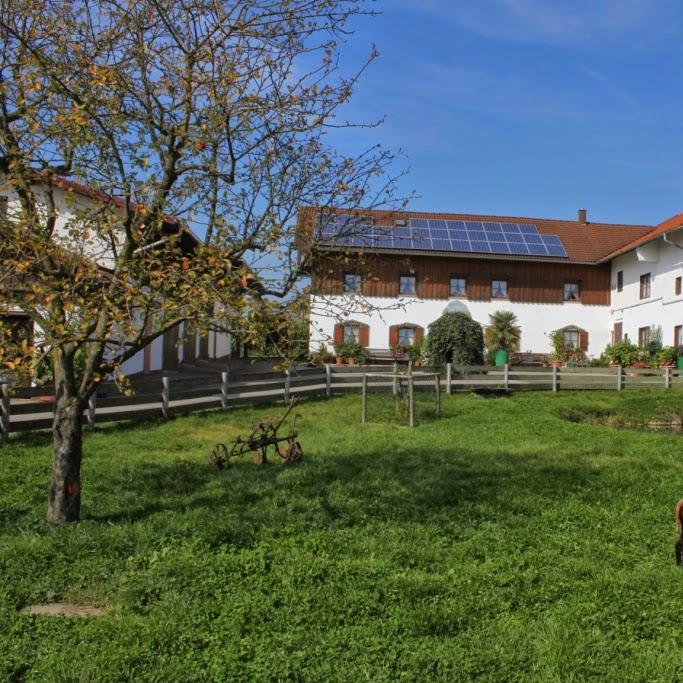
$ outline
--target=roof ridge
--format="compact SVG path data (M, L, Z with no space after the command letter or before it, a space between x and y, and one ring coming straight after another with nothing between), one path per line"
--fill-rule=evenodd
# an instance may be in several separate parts
M512 221L520 220L527 221L537 221L563 223L575 223L580 226L598 226L642 229L644 228L655 229L658 225L589 221L582 223L574 219L549 218L526 216L506 216L498 214L481 214L466 212L451 212L420 210L409 210L403 209L399 210L385 209L366 209L358 208L356 209L339 209L340 213L347 212L351 213L372 214L391 214L412 216L416 214L423 214L431 216L456 217L461 220L463 216Z

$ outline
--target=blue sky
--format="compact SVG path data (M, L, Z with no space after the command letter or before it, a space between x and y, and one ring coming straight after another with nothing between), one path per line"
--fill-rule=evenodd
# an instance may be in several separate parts
M589 209L589 220L652 224L683 210L683 4L678 0L377 0L380 17L355 21L356 33L349 39L345 63L351 68L375 43L381 55L365 76L345 114L364 121L386 115L386 122L379 130L347 132L339 141L352 147L375 141L403 149L412 172L402 185L404 193L414 189L420 196L410 204L413 209L564 218L574 217L579 206Z

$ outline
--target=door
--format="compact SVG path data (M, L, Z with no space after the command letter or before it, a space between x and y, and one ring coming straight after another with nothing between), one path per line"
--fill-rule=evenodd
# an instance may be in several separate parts
M623 340L623 322L615 322L613 330L613 340L612 338L613 343L617 343Z

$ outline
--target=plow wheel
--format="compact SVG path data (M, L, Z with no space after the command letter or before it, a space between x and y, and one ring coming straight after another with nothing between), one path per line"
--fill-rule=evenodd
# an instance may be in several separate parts
M211 450L208 458L209 464L220 469L225 467L229 461L229 455L226 446L222 443L217 443Z
M283 461L283 464L288 464L300 462L303 460L303 450L299 441L290 443L287 449L278 449L279 454Z

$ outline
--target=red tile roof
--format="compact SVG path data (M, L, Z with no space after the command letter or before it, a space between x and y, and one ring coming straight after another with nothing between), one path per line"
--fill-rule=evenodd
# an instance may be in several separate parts
M653 226L616 224L587 222L582 224L576 220L571 220L451 213L442 213L411 211L359 211L348 212L372 216L379 225L390 225L397 219L419 218L428 219L493 222L522 223L535 225L541 234L558 236L562 241L566 249L569 262L597 263L606 259L609 255L631 243L640 239L653 231ZM505 259L521 260L540 259L549 261L550 257L529 257L506 255ZM484 253L481 258L488 257Z
M632 240L626 244L616 249L605 256L602 260L608 260L631 250L668 232L679 228L683 226L683 213L674 216L668 219L651 230L647 233Z

